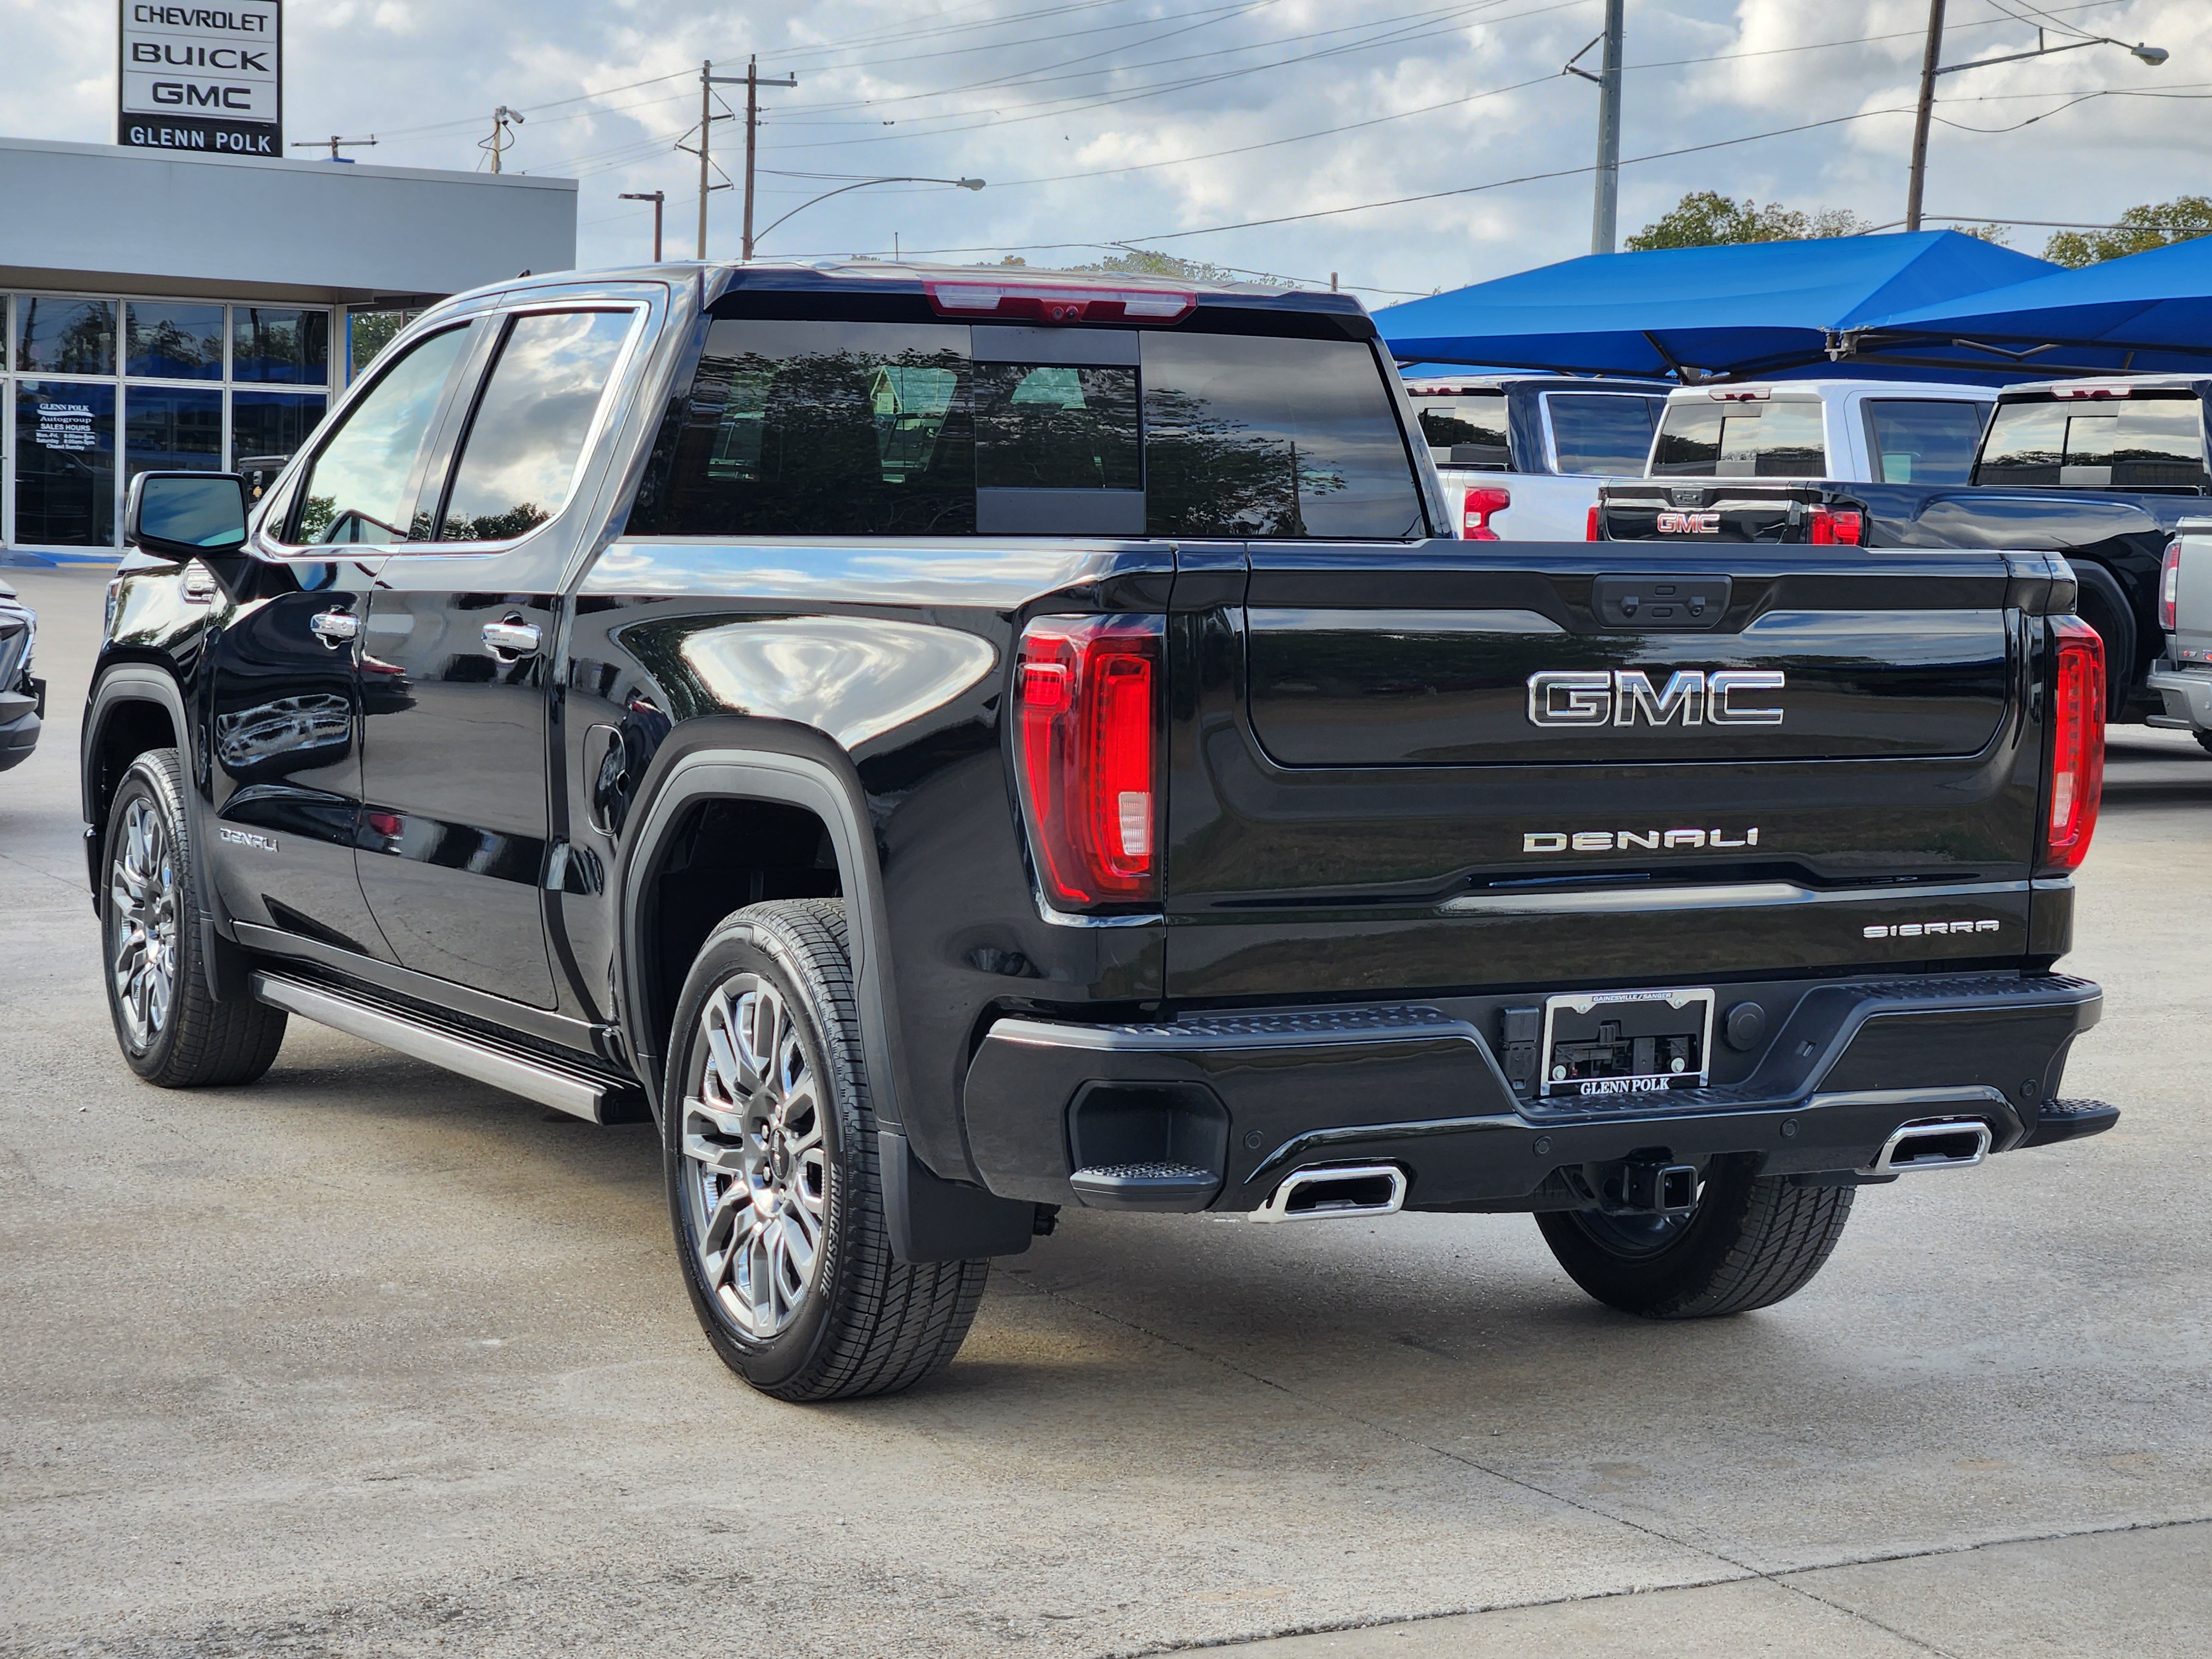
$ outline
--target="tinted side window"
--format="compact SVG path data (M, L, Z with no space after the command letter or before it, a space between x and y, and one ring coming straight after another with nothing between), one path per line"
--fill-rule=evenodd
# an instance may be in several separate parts
M2197 398L2186 394L2094 403L2051 401L1999 404L1974 481L1984 484L2098 488L2203 487L2208 482L2202 416Z
M410 533L416 465L449 376L465 344L470 331L465 325L432 335L411 347L347 414L311 465L303 490L295 540L302 544L404 542Z
M443 541L490 541L513 538L550 520L565 504L585 440L633 319L629 311L528 313L512 319L465 438L437 539Z
M1934 399L1875 399L1866 402L1868 426L1877 480L1885 483L1962 483L1969 478L1988 407L1976 401Z
M1422 400L1416 404L1417 416L1432 458L1439 464L1503 471L1510 467L1505 396L1504 392L1471 394L1448 399Z
M1649 459L1655 422L1664 398L1656 397L1576 392L1545 394L1557 465L1561 473L1583 475L1641 475Z
M1393 404L1369 346L1358 342L1148 333L1142 337L1147 533L1157 536L1402 538L1425 534L1425 514Z
M721 319L712 325L689 398L633 517L633 528L644 534L784 535L959 534L974 532L975 469L969 329L960 325Z

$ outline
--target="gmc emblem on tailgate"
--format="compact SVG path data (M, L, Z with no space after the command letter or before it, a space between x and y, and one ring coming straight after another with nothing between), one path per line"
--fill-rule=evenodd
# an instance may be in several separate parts
M1656 690L1644 671L1540 671L1528 678L1528 719L1535 726L1550 728L1595 728L1634 726L1640 720L1657 728L1679 722L1684 728L1706 723L1728 726L1780 726L1785 712L1752 696L1759 692L1781 692L1786 682L1784 672L1762 670L1680 671L1671 674L1663 690Z
M1656 532L1662 534L1714 534L1720 531L1722 514L1717 511L1685 512L1662 509L1656 515Z

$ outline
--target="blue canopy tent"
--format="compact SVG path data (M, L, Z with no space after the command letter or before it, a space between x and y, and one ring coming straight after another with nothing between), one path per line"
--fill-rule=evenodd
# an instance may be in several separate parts
M1831 337L1872 319L2024 281L2056 270L2045 262L1951 231L1939 231L1587 256L1382 309L1375 316L1384 339L1399 360L1693 380L1761 377L1827 362Z
M2185 241L2075 270L2047 274L1972 295L1927 304L1839 327L1832 344L1843 362L1920 368L2000 368L2016 378L2136 372L2212 373L2212 237Z

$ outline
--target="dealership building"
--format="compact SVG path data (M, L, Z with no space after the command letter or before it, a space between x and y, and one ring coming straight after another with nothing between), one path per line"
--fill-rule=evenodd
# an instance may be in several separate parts
M9 411L0 456L0 562L112 562L124 493L132 475L153 468L235 469L242 459L289 455L301 445L388 328L389 315L522 273L570 269L575 261L576 185L574 180L154 149L0 139L0 380Z

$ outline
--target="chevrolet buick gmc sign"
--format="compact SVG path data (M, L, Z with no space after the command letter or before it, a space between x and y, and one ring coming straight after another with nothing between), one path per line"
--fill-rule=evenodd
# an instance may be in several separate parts
M221 0L212 4L168 3L166 0L120 0L118 143L124 145L237 155L277 156L283 155L281 0Z

